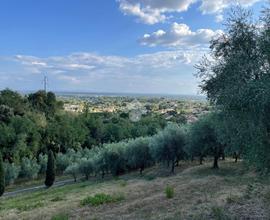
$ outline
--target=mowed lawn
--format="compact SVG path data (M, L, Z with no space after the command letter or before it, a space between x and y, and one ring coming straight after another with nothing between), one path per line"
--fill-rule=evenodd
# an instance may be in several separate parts
M176 169L176 175L171 175L165 167L155 167L147 169L141 177L138 173L127 174L116 178L108 177L104 180L96 179L56 188L30 193L21 194L12 198L0 198L0 219L36 219L40 220L45 219L53 219L57 220L68 219L106 219L110 220L127 219L163 220L196 219L238 219L242 218L257 219L270 219L270 180L266 177L260 177L251 171L247 171L241 162L235 163L230 160L224 162L220 162L220 170L212 170L210 162L200 166L196 164L185 163ZM101 193L122 199L99 205L81 204L85 198ZM166 198L165 190L168 186L174 190L173 198Z

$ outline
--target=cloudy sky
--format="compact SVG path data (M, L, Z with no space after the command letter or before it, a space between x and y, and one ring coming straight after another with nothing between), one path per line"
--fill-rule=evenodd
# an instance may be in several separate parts
M208 52L209 40L222 33L224 19L229 9L236 3L253 10L256 17L267 0L128 0L0 0L0 90L7 87L18 90L36 90L42 88L42 79L45 74L49 80L49 89L53 91L121 92L138 93L187 94L198 94L198 80L194 76L195 71L194 66L202 56Z

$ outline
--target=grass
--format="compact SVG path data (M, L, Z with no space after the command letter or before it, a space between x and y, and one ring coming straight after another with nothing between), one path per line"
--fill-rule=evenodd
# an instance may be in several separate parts
M228 160L221 162L219 171L210 170L212 163L206 163L201 166L194 164L182 165L176 168L175 175L170 175L170 171L158 166L150 168L145 170L143 177L136 172L120 176L116 179L107 177L103 180L99 179L92 180L56 188L44 189L31 193L24 193L17 196L8 198L4 197L0 198L0 219L10 220L15 219L87 219L107 219L113 220L122 219L132 220L137 219L147 220L182 219L192 220L197 219L203 220L214 219L244 219L248 217L251 219L270 219L270 190L269 179L260 177L249 171L245 170L241 163L234 163ZM163 199L167 194L174 199ZM152 176L151 181L147 180L146 176Z
M68 220L69 219L67 214L63 213L58 213L60 214L55 214L57 215L52 216L51 220Z
M226 199L227 204L240 204L242 202L242 198L240 196L234 195L229 195Z
M230 220L231 218L226 215L225 212L224 208L216 206L213 206L212 209L212 214L214 219L217 220Z
M123 180L120 180L120 183L119 183L121 187L126 187L127 185L127 181Z
M56 202L64 200L64 197L57 196L51 199L52 202Z
M84 206L89 205L93 206L97 206L109 203L113 203L124 200L124 196L122 195L112 195L101 193L97 194L93 195L95 196L89 196L85 198L81 201L81 205Z
M174 188L170 186L166 186L165 191L166 196L169 200L170 199L174 197Z

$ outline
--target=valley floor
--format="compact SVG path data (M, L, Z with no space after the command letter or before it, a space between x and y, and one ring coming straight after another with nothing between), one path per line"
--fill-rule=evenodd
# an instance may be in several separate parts
M269 178L257 176L252 172L245 169L242 163L234 163L228 159L224 162L220 162L220 170L212 170L210 162L203 165L185 164L177 168L175 175L170 175L168 170L163 167L156 167L147 169L142 177L137 173L126 174L117 178L113 178L105 180L95 179L57 188L45 189L31 193L26 193L13 197L0 199L0 219L40 219L53 219L58 220L67 219L117 220L121 219L126 220L166 220L193 219L201 220L205 219L270 219L270 189ZM81 201L88 196L94 195L97 193L104 193L112 195L121 195L124 199L118 202L96 206L82 206ZM166 186L174 187L174 197L170 199L166 198L165 190Z

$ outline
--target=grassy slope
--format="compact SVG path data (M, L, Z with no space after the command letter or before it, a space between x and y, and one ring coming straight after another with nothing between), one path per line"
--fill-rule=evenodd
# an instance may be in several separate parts
M135 173L124 175L117 179L113 179L104 181L98 180L80 183L47 190L42 190L38 192L20 195L14 198L4 198L0 199L0 219L51 219L51 217L59 213L64 213L68 215L70 219L147 219L151 220L178 219L231 219L235 217L251 217L256 218L263 217L270 220L270 190L269 179L256 177L252 172L246 172L241 163L236 164L232 162L229 161L221 163L221 169L217 171L209 169L210 164L206 164L202 166L192 166L187 164L183 167L176 169L177 174L170 176L164 168L154 168L148 169L142 177ZM107 204L95 207L86 206L82 207L79 202L86 197L100 192L119 195L124 195L125 199L115 203ZM170 199L166 198L164 191L167 185L174 187L175 193L174 198Z

